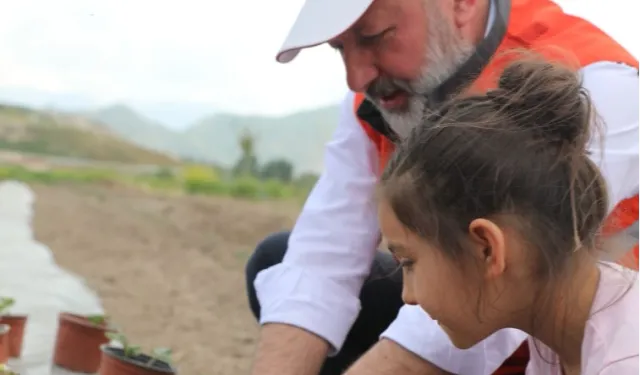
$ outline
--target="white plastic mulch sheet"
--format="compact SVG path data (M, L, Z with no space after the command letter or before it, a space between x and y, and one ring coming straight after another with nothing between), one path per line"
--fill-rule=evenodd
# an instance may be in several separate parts
M18 360L11 360L9 364L15 367L23 375L70 374L59 370L52 370L51 362L57 329L57 318L60 311L72 312L82 314L99 314L103 312L100 302L96 294L87 287L79 277L57 266L49 248L35 240L31 223L33 214L34 193L27 185L13 181L0 181L0 297L14 297L16 301L10 313L29 315L25 333L22 358Z

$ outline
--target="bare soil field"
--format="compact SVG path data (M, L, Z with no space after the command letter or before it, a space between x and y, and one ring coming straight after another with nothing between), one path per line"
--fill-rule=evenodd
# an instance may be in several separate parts
M82 186L33 186L37 197L34 224L37 239L50 247L58 263L64 268L85 278L89 286L99 294L107 312L118 326L136 343L146 348L168 346L174 348L174 357L181 374L197 375L242 374L249 370L257 336L257 325L248 308L244 282L244 263L257 242L269 233L291 227L300 208L299 204L292 202L251 202L222 198L171 196L112 187Z

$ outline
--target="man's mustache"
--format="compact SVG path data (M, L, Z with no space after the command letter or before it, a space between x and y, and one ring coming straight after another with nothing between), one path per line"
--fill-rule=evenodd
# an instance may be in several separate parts
M366 91L367 96L372 99L379 99L384 97L389 96L399 91L401 91L411 95L417 94L409 82L403 80L386 77L379 77L374 81L370 84Z

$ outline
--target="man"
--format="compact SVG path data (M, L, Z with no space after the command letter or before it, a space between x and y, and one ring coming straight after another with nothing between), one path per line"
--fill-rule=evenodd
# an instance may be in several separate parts
M338 128L326 149L325 170L309 198L291 234L283 233L271 236L259 245L247 266L247 285L251 307L263 326L253 375L327 375L346 372L352 375L441 374L488 375L497 371L523 373L526 361L507 360L526 338L520 331L502 330L468 351L455 349L437 323L418 307L401 304L402 277L390 255L375 250L380 241L374 194L377 177L393 149L393 140L407 135L430 107L460 91L496 87L492 79L504 64L499 57L509 48L528 48L552 57L553 53L543 47L552 46L580 69L586 91L590 91L596 107L607 126L604 142L594 138L592 158L603 169L616 210L637 217L638 163L638 63L627 51L590 23L568 15L548 0L337 0L307 0L278 57L279 62L291 61L301 49L327 42L342 54L350 90L342 106Z

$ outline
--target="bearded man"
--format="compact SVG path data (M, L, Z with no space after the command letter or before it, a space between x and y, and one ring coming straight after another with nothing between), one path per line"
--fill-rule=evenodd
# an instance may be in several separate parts
M638 162L638 61L609 36L585 20L567 14L549 0L307 0L277 58L282 63L290 61L304 48L327 43L341 53L350 90L342 105L337 131L326 147L325 170L312 191L292 232L273 234L258 245L247 265L246 274L250 306L263 327L253 375L338 375L347 370L349 375L427 375L449 373L468 375L523 374L528 355L523 332L510 329L500 331L468 350L455 349L440 326L418 307L402 304L402 273L389 253L376 251L380 241L374 192L379 174L393 149L394 141L405 136L420 123L424 113L453 94L467 90L485 90L495 87L495 79L504 65L503 52L515 48L533 50L548 56L548 45L575 64L607 129L602 142L594 140L592 156L607 180L614 215L627 218L617 226L621 231L637 220Z

